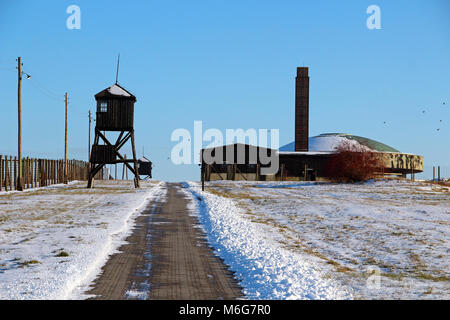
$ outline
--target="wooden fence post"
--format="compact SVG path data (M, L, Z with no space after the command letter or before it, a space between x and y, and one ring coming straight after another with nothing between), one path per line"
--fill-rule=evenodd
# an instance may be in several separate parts
M5 176L4 177L5 191L8 191L8 156L5 156L4 163Z
M45 182L46 176L46 160L44 159L40 160L42 161L41 165L42 165L41 169L43 170L41 172L42 176L42 186L46 186L46 180Z
M22 172L22 176L20 177L21 183L22 181L22 186L24 190L27 188L27 159L25 158L24 157L21 164Z
M39 161L39 186L42 187L46 184L44 182L43 165L43 160L41 159L37 160Z
M31 188L33 187L32 182L33 182L33 178L32 174L33 174L32 168L32 164L31 159L27 157L28 167L28 187Z
M39 187L43 187L44 186L43 179L43 171L42 173L43 167L43 161L42 159L38 159L39 173Z
M25 188L29 188L29 176L30 172L29 163L29 157L27 157L25 161L26 165L25 167L26 167L25 184Z
M2 191L3 181L3 157L4 156L0 155L0 192Z
M23 158L21 162L21 173L20 180L22 184L22 187L25 191L26 187L26 182L27 175L26 166L26 158ZM18 174L17 176L16 180L17 182ZM18 162L20 161L19 159Z
M34 159L34 185L36 189L37 187L38 176L37 163L37 159Z
M20 178L23 189L34 188L63 183L66 179L65 170L67 168L67 178L71 181L82 180L87 180L89 176L89 162L74 160L68 160L67 167L65 165L64 160L57 160L39 159L27 157L19 160L17 157L0 155L0 191L8 191L17 190L19 186L18 166L20 165L22 174ZM102 179L103 170L98 173L98 179Z
M43 186L46 186L46 176L47 178L46 171L47 173L46 168L46 160L44 159L42 159L42 176Z
M13 182L15 174L13 174L13 159L14 158L10 157L10 161L9 162L10 166L9 175L9 180L10 190L13 190Z
M27 188L29 188L29 181L30 183L29 178L30 172L29 168L30 170L29 165L29 159L27 156L26 161L26 180Z
M14 171L14 179L13 181L14 185L14 189L17 190L18 190L18 184L17 186L18 178L19 178L17 170L19 162L17 157L14 157L13 167ZM21 176L20 178L22 178Z

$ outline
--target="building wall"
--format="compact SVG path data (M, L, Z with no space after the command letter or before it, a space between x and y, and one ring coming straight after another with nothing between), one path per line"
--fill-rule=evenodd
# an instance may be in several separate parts
M112 131L133 130L134 116L134 101L130 99L98 99L97 102L96 123L96 127L100 130ZM101 112L100 104L103 102L107 102L107 112Z
M404 173L402 172L409 173L413 168L415 173L424 171L424 160L423 156L409 154L399 153L383 153L381 154L385 169L393 172Z
M307 165L307 169L314 171L316 178L321 178L326 177L326 169L328 161L333 154L288 154L286 155L280 154L280 169L276 175L265 176L261 175L259 181L295 181L304 180L305 164ZM380 153L385 167L379 169L384 173L394 173L403 175L410 174L412 167L415 174L423 171L424 160L422 156L399 153ZM231 180L242 180L253 181L257 180L257 175L249 165L248 170L241 169L242 173L237 173ZM225 168L216 167L215 172L211 172L208 176L207 181L222 180L227 180L227 177L231 177Z

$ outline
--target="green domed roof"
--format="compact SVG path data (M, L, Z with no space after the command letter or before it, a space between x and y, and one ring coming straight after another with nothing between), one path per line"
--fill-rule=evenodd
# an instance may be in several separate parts
M337 147L342 143L346 141L350 142L353 144L358 144L377 152L394 152L399 153L400 151L387 145L377 141L367 138L349 134L341 133L326 133L316 136L309 138L309 152L335 152ZM279 151L286 152L291 152L295 151L295 142L292 142L279 148Z
M375 151L382 152L400 152L400 151L392 147L377 141L367 138L349 134L341 133L326 133L318 136L318 137L322 137L333 136L341 137L356 141L362 145L367 147Z

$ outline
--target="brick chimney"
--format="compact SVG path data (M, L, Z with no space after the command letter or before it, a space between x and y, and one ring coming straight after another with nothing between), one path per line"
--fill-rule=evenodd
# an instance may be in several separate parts
M295 151L308 151L309 125L309 84L308 67L298 67L297 70L296 84L295 105Z

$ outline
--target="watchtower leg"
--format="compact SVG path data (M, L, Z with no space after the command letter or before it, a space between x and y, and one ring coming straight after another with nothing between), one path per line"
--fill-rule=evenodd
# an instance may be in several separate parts
M88 183L87 188L92 188L93 186L93 175L92 177L91 173L89 173Z
M92 188L95 175L101 170L104 165L105 164L100 164L96 167L92 165L91 164L91 169L89 173L88 184L87 188Z
M136 156L135 144L134 135L134 131L135 130L131 131L131 135L132 149L134 162L135 180L134 178L135 184L135 188L140 188L139 176L137 159Z

